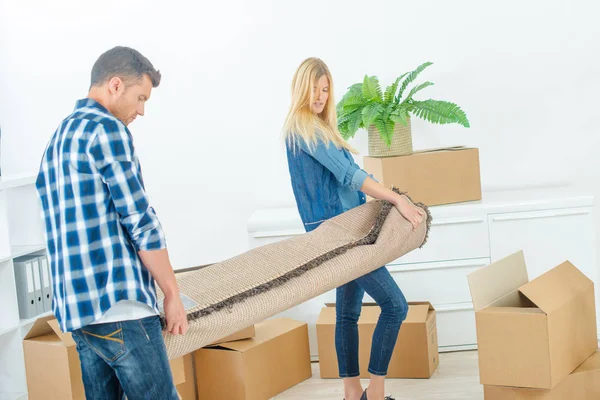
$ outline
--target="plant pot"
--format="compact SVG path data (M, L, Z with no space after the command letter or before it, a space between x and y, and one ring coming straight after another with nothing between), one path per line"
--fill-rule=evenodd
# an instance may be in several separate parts
M397 123L395 124L391 147L388 147L384 140L381 138L379 130L372 124L368 129L368 148L369 156L374 157L387 157L411 154L413 151L411 129L411 122L409 117L407 126Z

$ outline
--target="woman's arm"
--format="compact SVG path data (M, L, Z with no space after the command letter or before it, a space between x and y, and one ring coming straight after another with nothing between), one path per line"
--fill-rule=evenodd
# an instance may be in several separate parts
M367 177L364 182L361 188L361 191L370 196L377 199L386 200L392 203L398 210L413 226L414 231L423 221L425 214L424 210L412 204L406 196L400 195L393 191L386 188L382 185L369 177Z

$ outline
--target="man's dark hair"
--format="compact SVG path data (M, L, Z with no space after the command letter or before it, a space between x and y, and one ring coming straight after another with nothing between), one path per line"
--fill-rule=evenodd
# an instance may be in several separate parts
M111 49L102 54L97 60L92 68L91 77L91 86L98 86L103 84L107 81L116 76L124 80L141 80L144 74L148 75L154 88L160 84L161 76L159 71L155 69L149 60L136 50L128 47L119 46Z

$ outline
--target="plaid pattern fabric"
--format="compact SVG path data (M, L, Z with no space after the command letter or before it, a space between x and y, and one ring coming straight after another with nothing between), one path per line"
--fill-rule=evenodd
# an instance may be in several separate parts
M124 124L93 99L84 99L77 102L74 112L62 122L52 137L44 153L36 183L36 187L41 201L46 230L47 250L51 266L53 290L53 311L63 331L73 331L89 324L101 317L112 305L121 300L134 300L147 304L157 311L155 285L150 273L142 264L137 254L138 250L154 250L166 247L165 237L159 221L146 196L139 163L133 145L131 134Z

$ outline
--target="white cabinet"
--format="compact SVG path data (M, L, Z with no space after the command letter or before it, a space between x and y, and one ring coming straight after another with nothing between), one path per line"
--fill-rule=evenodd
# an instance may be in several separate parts
M428 300L433 304L456 304L469 303L471 299L467 280L463 277L479 268L490 264L490 258L477 258L414 264L389 264L388 269L394 279L402 290L408 301L422 301L425 292Z
M466 277L471 272L518 250L524 250L531 279L566 260L570 261L598 285L598 267L596 259L596 233L593 213L594 197L579 193L571 188L549 188L543 189L484 193L482 201L431 207L433 219L429 240L426 245L388 264L389 270L409 301L430 301L436 308L440 351L476 348L476 338L474 313ZM248 220L249 247L255 247L304 233L296 208L281 209L259 210ZM318 357L314 326L323 303L335 301L335 290L287 311L283 315L308 322L312 356ZM372 301L367 294L364 301Z
M592 279L596 281L596 261L594 220L591 207L581 207L577 208L557 209L527 212L495 214L489 216L491 251L491 260L495 261L524 248L528 270L529 278L533 279L557 265L568 259L579 269Z
M596 235L595 224L592 207L573 207L575 208L553 209L539 211L497 214L489 216L492 262L523 248L527 265L529 278L531 280L566 260L568 260L587 276L594 281L597 288L599 274L596 257ZM597 314L600 310L600 297L596 291L596 304Z
M431 227L428 242L421 248L413 251L396 260L393 264L404 264L409 263L432 262L443 260L450 260L484 258L489 257L488 221L485 214L454 216L435 216L437 210L433 209L434 218Z

